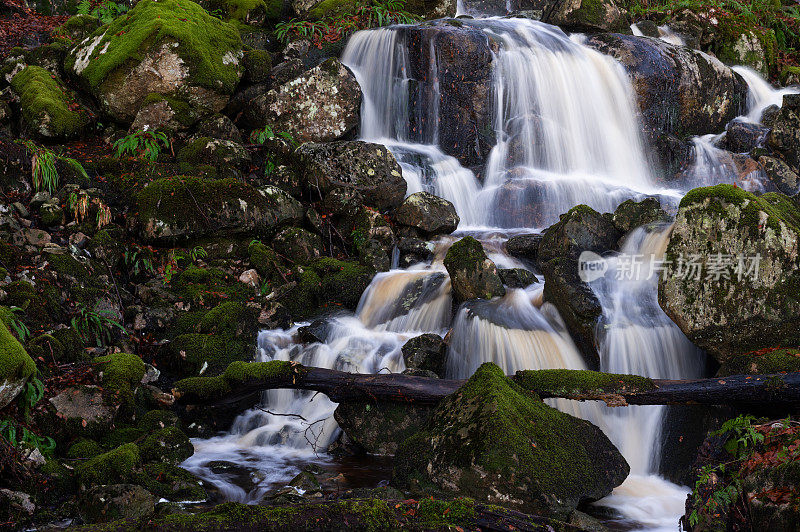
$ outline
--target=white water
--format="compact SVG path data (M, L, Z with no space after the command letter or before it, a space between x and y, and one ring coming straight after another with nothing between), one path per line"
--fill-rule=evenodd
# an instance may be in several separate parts
M760 76L760 74L751 68L743 66L735 66L731 68L744 78L748 86L748 110L747 114L738 118L753 123L761 123L761 118L765 110L769 107L775 105L779 107L782 106L783 96L790 94L795 94L800 93L800 89L796 87L789 87L776 89Z
M509 232L546 226L571 207L582 202L608 212L625 199L654 195L673 202L681 193L654 187L640 136L631 84L620 65L553 27L521 19L463 22L480 28L501 45L493 60L493 125L498 142L486 160L484 184L437 146L438 98L437 52L428 42L434 96L416 122L422 130L409 133L409 57L400 32L388 28L353 34L341 60L352 69L363 90L361 138L386 145L400 161L409 193L426 189L453 202L462 220L459 232L479 237L498 266L520 266L497 246ZM295 360L307 365L368 373L403 370L400 348L406 340L426 331L444 335L452 325L447 372L451 377L467 378L482 362L493 361L505 370L586 367L553 305L542 301L542 284L510 291L503 299L465 304L452 316L449 283L440 261L450 239L442 239L435 263L378 274L362 298L355 316L329 318L323 342L306 345L298 343L295 329L260 333L258 360ZM298 470L293 460L315 457L312 441L322 451L339 433L331 417L336 405L323 396L294 391L271 391L265 395L262 408L243 412L227 435L195 443L197 453L183 465L218 486L229 499L258 502L270 486L289 479ZM657 306L655 280L621 282L605 277L592 285L604 307L600 352L602 370L670 378L698 376L700 355ZM632 475L600 504L616 508L630 521L648 529L675 528L688 490L657 477L663 407L629 407L612 410L596 404L559 401L550 403L600 425L631 464ZM666 239L665 230L647 233L640 228L628 238L622 252L661 255ZM243 489L232 479L213 471L208 462L222 460L248 466L261 474L255 488ZM696 146L713 154L710 137ZM752 109L766 101L763 95L753 97ZM713 160L697 172L714 173Z

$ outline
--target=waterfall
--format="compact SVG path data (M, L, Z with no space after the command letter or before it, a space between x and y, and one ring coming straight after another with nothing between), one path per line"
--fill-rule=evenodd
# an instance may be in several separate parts
M747 114L738 118L752 123L761 123L761 119L764 111L771 106L782 106L783 96L790 94L795 94L800 93L800 89L793 87L788 87L780 89L776 89L765 80L756 71L751 68L743 66L736 66L731 68L742 77L748 85Z

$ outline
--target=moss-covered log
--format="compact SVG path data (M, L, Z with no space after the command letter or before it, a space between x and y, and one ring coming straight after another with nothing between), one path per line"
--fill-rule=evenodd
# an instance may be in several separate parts
M612 406L661 404L747 404L800 405L800 372L766 375L735 375L723 378L684 380L661 380L629 375L622 375L580 370L527 370L518 372L512 378L518 385L542 398L564 398L578 400L601 400ZM223 375L215 377L195 377L178 381L173 390L176 399L183 404L218 404L236 401L249 394L269 389L302 389L322 392L336 402L369 401L392 401L433 405L457 390L465 381L427 378L400 374L356 374L321 368L306 367L293 362L273 361L256 363L237 362L230 365Z

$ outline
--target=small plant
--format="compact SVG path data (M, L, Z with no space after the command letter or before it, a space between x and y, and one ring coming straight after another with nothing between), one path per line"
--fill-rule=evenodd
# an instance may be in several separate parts
M272 128L268 125L261 129L257 129L252 132L250 138L252 144L256 144L260 145L273 138L276 136Z
M208 253L204 248L200 246L196 246L189 252L189 256L194 264L200 259L204 259L208 257Z
M44 436L39 436L26 427L18 427L11 419L0 420L0 435L8 441L15 448L25 447L38 449L43 454L50 454L54 450L56 445L52 437Z
M72 327L77 331L81 338L86 343L93 342L99 347L110 344L113 339L112 332L115 328L120 330L124 334L128 334L123 326L111 317L109 311L96 311L88 309L84 306L80 305L75 316L71 320Z
M281 22L275 25L275 34L279 41L286 43L290 41L292 37L299 37L312 39L323 38L331 29L327 23L320 21L308 21L300 20L295 18L287 22Z
M112 1L104 1L97 3L87 0L81 0L77 8L77 14L96 16L102 24L107 24L113 21L114 19L128 11L128 6L124 4L119 4Z
M145 255L144 250L137 248L131 251L125 251L123 254L123 260L129 277L137 277L141 274L155 274L155 269L149 257Z
M22 321L18 316L18 314L24 314L24 310L21 308L16 306L12 306L8 309L11 311L9 326L16 335L19 341L24 344L27 339L31 336L30 330Z
M59 179L59 174L56 165L58 160L68 165L85 178L90 179L82 165L76 160L71 158L59 156L51 150L27 140L21 141L31 155L31 167L33 186L38 191L46 190L52 194L58 189Z
M44 396L44 385L40 378L40 374L38 373L26 383L24 393L20 396L22 402L24 415L27 420L30 416L30 412L34 407Z
M119 158L126 154L132 157L145 159L153 162L157 159L163 148L167 148L171 145L169 139L165 133L140 130L119 139L112 145L115 152L115 157Z

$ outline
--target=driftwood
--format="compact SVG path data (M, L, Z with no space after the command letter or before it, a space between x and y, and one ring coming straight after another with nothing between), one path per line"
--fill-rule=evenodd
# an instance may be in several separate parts
M605 401L609 406L683 404L800 406L800 372L769 375L738 375L721 378L685 380L664 380L577 370L540 370L536 371L521 371L510 377L521 387L535 393L542 398L565 398L583 401L590 400ZM185 379L176 383L173 393L180 404L225 404L240 400L243 396L271 389L299 389L321 392L336 402L378 401L434 404L458 389L465 381L428 378L399 374L356 374L321 368L307 367L294 363L274 361L248 364L238 362L234 372L229 368L223 376Z

